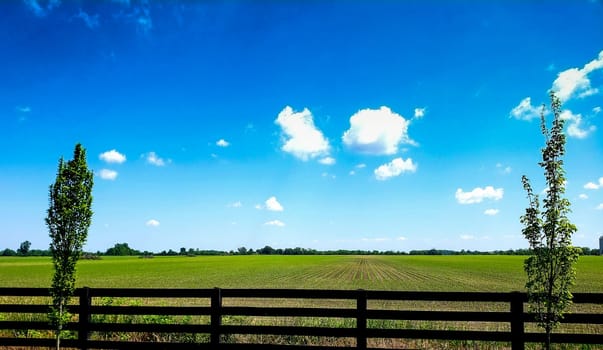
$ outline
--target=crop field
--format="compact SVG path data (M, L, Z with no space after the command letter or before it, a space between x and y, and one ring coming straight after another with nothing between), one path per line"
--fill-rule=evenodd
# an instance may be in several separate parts
M77 285L95 288L262 288L347 289L397 290L416 291L476 291L497 292L524 291L523 257L519 256L255 256L208 256L188 257L184 256L145 258L131 257L104 257L100 260L83 260L78 263ZM49 287L53 270L50 258L15 258L0 258L0 287ZM369 304L369 308L395 308L409 310L487 311L507 311L509 306L505 303L429 302L383 302ZM508 331L509 323L477 323L408 321L400 322L374 320L372 326L384 328L413 328L447 330L485 330ZM464 349L507 349L509 344L463 342L443 342L424 340L373 340L370 346L387 348ZM323 326L346 327L353 320L326 318L229 317L223 320L224 324L237 325L253 325L270 324L293 326ZM576 266L577 278L574 292L603 292L603 256L582 256ZM228 340L236 342L265 342L287 344L324 344L306 337L248 336L241 335ZM353 304L340 301L270 300L270 306L311 307L354 307ZM175 301L139 298L104 298L94 301L95 305L163 305ZM142 341L157 338L156 334L106 334L97 339L125 339ZM136 319L125 316L110 316L112 322L142 323L158 321L149 317ZM224 300L225 305L262 306L267 300L231 300ZM205 318L197 320L166 316L157 322L169 323L208 322ZM587 325L565 331L595 333L603 332L603 325ZM207 300L194 300L182 299L177 302L179 306L207 306ZM588 305L573 311L603 313L603 306ZM353 340L339 339L333 340L338 345L353 345ZM587 347L566 347L570 349L599 349L598 345ZM30 303L46 303L48 300L32 299ZM202 336L194 341L207 341ZM536 330L531 324L528 329Z
M504 292L524 289L525 275L523 268L524 257L518 256L265 256L239 256L157 257L150 259L134 257L104 257L100 260L83 260L78 263L77 286L133 288L296 288L339 289L360 289L426 291L489 291ZM49 287L51 282L52 266L50 258L0 258L0 287ZM603 292L603 256L581 256L576 267L577 273L576 285L573 290L577 292Z

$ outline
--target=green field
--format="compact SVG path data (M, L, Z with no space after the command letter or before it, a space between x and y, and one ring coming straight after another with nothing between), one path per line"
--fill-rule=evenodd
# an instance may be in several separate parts
M523 257L519 256L279 256L254 255L240 256L156 257L148 260L136 257L105 257L100 260L81 260L78 265L77 285L93 287L156 288L281 288L364 289L424 291L490 291L505 292L524 289ZM0 258L0 287L49 287L53 271L50 258L13 258ZM508 311L508 303L479 303L426 301L398 302L379 301L371 303L370 307L416 310L481 311ZM388 348L456 349L509 349L509 344L484 342L396 339L372 339L369 346ZM327 317L225 317L222 322L229 325L260 325L349 327L353 320ZM506 331L510 328L507 322L373 321L370 327L448 330L479 330ZM577 281L574 292L603 292L603 256L582 256L577 265ZM327 339L307 337L238 335L229 338L227 342L330 345L349 346L354 344L353 338ZM331 300L240 300L233 298L223 302L229 305L248 306L333 307L354 308L354 302ZM96 298L93 303L106 306L164 306L173 303L178 306L206 306L209 300L203 299L170 300L149 298ZM126 323L208 323L207 317L202 316L198 319L167 316L161 318L146 316L96 315L96 321ZM110 332L94 335L99 340L158 341L191 341L186 334L166 336L152 333L131 333ZM602 331L600 325L563 326L564 331L597 334ZM37 304L49 302L48 298L33 297L25 299L18 297L7 297L5 302L12 303L19 302ZM45 316L7 314L4 319L31 320L45 320ZM15 334L5 331L0 336L19 337L51 337L50 333ZM572 309L578 312L601 312L601 307L592 305L576 306ZM194 342L207 342L206 335L195 335ZM563 347L569 349L598 349L599 347L578 346ZM528 330L535 330L535 325L529 325Z
M101 260L83 260L78 263L77 285L93 287L174 288L283 288L362 289L444 291L496 291L503 292L524 289L525 275L523 268L524 257L518 256L268 256L157 257L148 260L135 257L105 257ZM0 287L49 287L51 282L52 266L50 258L0 258ZM577 265L577 279L574 292L603 292L603 256L582 256Z

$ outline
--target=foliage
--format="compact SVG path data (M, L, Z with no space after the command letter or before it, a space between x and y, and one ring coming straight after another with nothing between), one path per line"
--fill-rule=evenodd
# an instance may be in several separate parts
M550 336L553 329L557 326L565 311L571 303L572 296L570 290L575 280L575 272L573 265L577 261L579 249L575 248L571 245L571 237L577 230L576 226L571 223L567 216L570 212L570 201L563 197L565 191L565 174L562 157L565 153L564 121L560 116L560 100L551 92L551 106L554 117L551 129L548 129L544 115L544 107L541 116L541 129L546 141L545 146L542 150L542 161L538 164L543 168L547 188L543 202L543 212L540 208L539 196L534 193L528 179L524 174L522 178L523 187L526 191L529 202L529 206L520 221L524 226L522 232L528 241L532 254L526 260L524 266L527 276L526 286L530 303L531 310L535 312L539 326L545 330L547 337L545 348L550 349Z
M105 255L112 256L125 256L140 255L140 252L136 250L129 247L128 243L116 243L113 247L108 249L105 253Z
M23 256L27 256L29 252L31 246L31 242L30 242L26 240L20 244L20 246L17 251L18 254Z
M46 222L51 240L50 248L54 267L51 292L53 303L50 318L56 332L57 350L60 346L60 340L63 327L69 320L70 316L66 310L66 306L74 292L76 264L81 255L83 245L87 239L88 229L91 223L92 213L91 207L92 201L93 174L87 167L85 149L78 143L75 147L73 159L65 163L64 159L60 158L55 183L50 186L49 197L49 208L47 212Z
M0 253L0 256L13 256L17 255L17 251L16 253L14 250L7 248Z

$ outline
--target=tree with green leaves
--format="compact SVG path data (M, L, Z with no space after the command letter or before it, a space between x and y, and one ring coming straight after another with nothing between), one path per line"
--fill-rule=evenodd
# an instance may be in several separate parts
M547 187L544 194L543 205L541 211L539 196L533 192L529 179L524 175L522 179L523 186L527 193L529 205L520 220L524 227L522 231L529 243L531 253L524 263L527 279L526 285L531 311L536 314L538 325L543 328L546 334L545 348L550 350L552 330L557 326L565 311L571 305L572 297L570 289L575 279L574 264L577 260L579 250L571 245L571 236L578 230L566 216L571 212L569 199L564 198L566 180L563 165L565 150L564 120L560 117L561 103L554 93L551 93L551 109L554 117L551 128L547 128L544 105L541 114L541 131L545 138L545 146L542 150L542 161L538 163L544 170L544 175Z
M54 184L50 185L49 196L49 208L47 212L46 222L51 240L50 247L54 268L54 275L52 281L51 294L53 303L50 315L51 324L55 327L56 345L57 350L60 349L60 341L64 326L71 317L65 309L75 290L75 280L76 264L82 253L82 248L86 240L93 213L91 209L92 201L93 173L88 169L86 159L86 150L78 143L75 147L73 159L65 162L62 157L59 161L57 175Z
M31 242L30 242L26 240L20 244L20 246L17 251L18 254L23 256L27 256L29 252L31 246Z

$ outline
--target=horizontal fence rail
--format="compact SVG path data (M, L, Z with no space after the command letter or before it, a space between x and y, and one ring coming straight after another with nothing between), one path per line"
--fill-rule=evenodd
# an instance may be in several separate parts
M232 335L324 338L320 346L310 347L324 349L346 348L341 346L328 346L330 339L343 338L353 339L347 348L366 349L371 339L421 339L451 341L490 341L510 344L513 350L524 349L526 342L544 342L544 334L527 325L535 324L534 315L526 312L524 305L527 301L526 293L368 291L364 290L230 289L131 289L81 288L76 290L73 304L68 307L73 319L66 327L68 333L61 341L62 346L84 349L242 349L258 345L233 341ZM49 290L41 288L0 288L0 346L54 346L52 328L47 321ZM567 313L561 323L590 325L602 330L603 320L603 293L574 293L574 304L597 304L597 313ZM508 325L506 330L480 330L436 329L425 327L380 327L380 321L409 322L501 323ZM420 302L434 302L503 304L495 311L433 310L429 308L416 310L407 306ZM553 333L551 340L555 343L582 344L603 344L603 333L595 331L590 333ZM280 318L312 318L341 320L339 325L281 325L273 320ZM262 343L262 348L299 348L308 346ZM257 320L265 321L260 323L233 324L232 320ZM145 306L142 302L116 303L116 299L127 300L145 300ZM318 303L319 307L306 307ZM163 336L160 340L153 338Z

